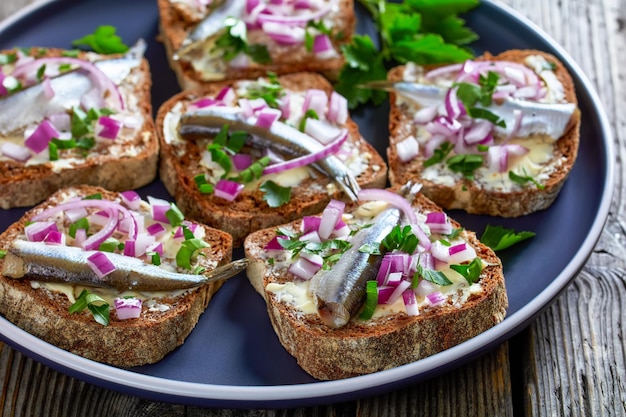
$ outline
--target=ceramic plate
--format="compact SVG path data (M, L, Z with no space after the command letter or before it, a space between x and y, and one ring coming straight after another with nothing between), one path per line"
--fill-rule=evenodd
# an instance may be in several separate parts
M500 219L454 212L450 214L467 228L480 233L488 223L537 233L536 237L500 253L504 266L510 305L506 320L490 330L460 345L428 358L387 371L339 381L318 382L300 369L293 358L280 345L267 317L262 299L254 291L243 274L228 281L216 295L185 343L157 364L124 370L93 362L54 347L26 333L0 317L0 334L7 343L50 367L97 385L156 400L217 407L273 408L321 404L374 395L426 379L457 367L502 342L527 326L565 287L583 266L598 239L608 213L612 187L612 140L608 123L592 86L569 56L541 30L514 12L491 1L483 1L481 6L466 16L468 24L479 34L480 40L472 46L477 54L487 51L494 53L513 48L535 48L555 54L566 64L574 78L583 117L579 158L555 204L547 210L517 219ZM103 24L115 25L126 44L143 37L148 43L147 55L153 72L153 104L155 111L164 100L180 90L168 66L162 45L157 42L158 14L155 0L86 0L80 1L60 0L36 4L0 24L0 48L39 46L70 48L71 42ZM379 140L373 144L384 155L388 106L363 108L354 115L362 130ZM4 230L25 212L21 209L0 211L0 231ZM141 194L170 198L159 181L139 190ZM372 33L373 26L362 12L358 31Z

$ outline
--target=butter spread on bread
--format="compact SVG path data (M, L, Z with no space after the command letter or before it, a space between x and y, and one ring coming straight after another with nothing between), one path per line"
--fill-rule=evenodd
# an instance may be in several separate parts
M445 209L461 208L471 213L515 217L547 208L556 198L572 167L578 152L580 118L571 78L564 67L554 56L538 51L509 51L497 56L486 56L461 64L431 68L424 68L411 64L393 69L389 75L389 85L398 87L393 90L390 117L390 143L388 154L391 184L400 184L412 179L424 183L424 193Z
M244 249L249 262L247 273L253 287L264 297L270 319L280 341L304 370L319 379L338 379L375 372L409 363L444 350L483 332L501 321L506 314L507 300L501 262L492 250L480 243L473 232L466 230L443 213L441 209L421 194L416 195L412 203L400 203L389 195L392 191L369 189L360 194L365 201L346 207L342 216L330 221L331 235L321 231L328 227L330 211L326 210L317 219L313 216L274 228L257 231L246 238ZM366 286L353 285L352 290L359 307L340 326L324 317L329 300L320 300L319 295L325 292L316 281L320 275L326 276L325 287L341 293L352 278L350 273L333 273L333 269L348 256L354 261L355 275L370 274ZM401 210L398 224L378 242L364 245L357 235L377 226L382 214L391 209ZM366 270L375 263L375 271Z
M17 325L55 345L91 359L120 366L134 366L157 361L182 342L193 328L211 297L227 277L242 270L238 265L230 275L223 276L218 280L207 279L218 271L231 267L232 240L227 233L184 220L172 203L154 198L144 201L134 192L113 193L97 187L82 186L60 190L44 203L31 210L0 236L0 246L5 254L0 261L0 289L0 312ZM101 340L113 351L88 346ZM153 348L146 344L150 338L163 340ZM79 340L81 336L95 338L86 344ZM124 271L124 262L133 264L130 271ZM56 334L61 330L69 330L75 334ZM82 310L81 302L94 314ZM135 336L144 328L145 335ZM130 307L134 309L132 316L128 315ZM19 309L14 305L21 300Z
M158 148L151 111L150 94L151 79L147 61L143 58L144 44L140 42L125 55L109 56L86 52L74 53L57 49L31 48L28 56L20 50L3 51L6 63L2 65L3 85L9 86L0 97L0 207L4 208L32 205L41 201L61 187L82 184L96 185L119 191L136 188L150 182L156 175ZM135 175L121 175L126 169Z

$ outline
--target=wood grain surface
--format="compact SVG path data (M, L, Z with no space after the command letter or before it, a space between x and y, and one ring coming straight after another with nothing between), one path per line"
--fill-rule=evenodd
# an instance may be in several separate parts
M626 116L626 89L624 85L626 74L626 0L501 0L502 4L509 6L527 17L551 36L571 55L594 85L603 104L612 127L616 146L616 187L608 222L592 255L584 268L558 299L526 330L492 351L448 374L386 394L351 402L314 407L282 410L266 410L210 409L148 400L97 387L47 368L0 342L0 412L2 416L209 416L224 417L279 416L365 416L369 417L440 416L613 416L626 415L626 352L622 323L626 323L626 232L624 163ZM34 2L30 0L0 0L0 20Z

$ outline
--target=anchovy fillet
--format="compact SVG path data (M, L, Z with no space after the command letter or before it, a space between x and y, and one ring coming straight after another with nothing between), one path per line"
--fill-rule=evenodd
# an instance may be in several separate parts
M79 69L63 73L50 79L50 85L55 94L51 99L46 98L43 83L38 83L8 95L0 99L0 134L6 136L32 124L39 122L48 116L64 112L80 104L82 97L94 87L93 83L84 71ZM145 43L141 42L127 54L123 57L94 62L95 66L114 82L118 84L129 74L132 69L139 66L145 47Z
M498 131L506 135L511 134L515 126L516 113L521 111L522 117L520 126L515 132L516 137L525 137L535 134L545 134L557 140L565 132L577 107L575 103L546 103L508 97L502 100L495 101L486 108L505 122L506 128L496 127ZM423 107L429 107L440 104L445 100L447 88L433 85L410 82L402 82L377 81L367 84L367 87L395 92L413 101Z
M318 152L324 148L321 143L287 124L277 121L273 123L269 129L261 128L243 118L240 109L220 106L212 106L183 114L180 120L179 133L183 138L204 137L214 134L226 124L232 130L244 131L251 135L250 140L253 145L264 147L269 147L296 157ZM360 188L354 176L341 160L334 155L330 155L318 161L314 165L331 178L337 182L342 189L353 201L357 201L357 195Z
M382 260L383 256L359 251L363 245L375 245L381 242L401 220L401 211L395 207L389 207L373 219L371 227L363 228L358 231L350 241L352 245L330 269L321 269L310 279L309 290L317 304L318 313L323 323L332 328L339 328L345 326L358 311L365 299L367 281L376 279ZM419 187L414 187L409 184L403 188L402 193L408 192L407 200L412 201Z
M223 0L216 4L212 4L208 13L187 35L183 41L180 48L173 54L173 59L178 60L186 56L198 45L208 40L216 35L224 29L224 20L229 17L240 18L243 14L246 4L245 0Z
M212 270L200 275L171 272L157 266L145 263L140 259L113 253L105 253L117 269L100 279L87 263L87 259L95 251L85 251L80 248L74 247L48 245L44 243L15 240L5 255L2 272L3 276L15 279L26 279L44 282L60 282L99 287L110 287L122 292L127 290L140 291L171 291L198 287L208 283L232 277L246 268L248 262L244 259L238 260Z

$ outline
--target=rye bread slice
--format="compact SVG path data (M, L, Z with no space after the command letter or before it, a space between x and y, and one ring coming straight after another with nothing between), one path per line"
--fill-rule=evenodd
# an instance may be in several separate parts
M85 184L103 187L113 191L121 191L138 188L149 183L156 177L158 162L158 141L155 134L151 100L151 76L148 62L144 57L139 67L126 76L118 88L125 100L126 108L122 114L131 118L140 117L142 122L137 126L122 128L122 134L127 139L105 140L98 140L95 147L86 153L79 149L59 150L59 161L33 164L0 156L0 208L25 207L40 203L60 188ZM62 55L64 51L50 48L30 48L30 55L38 57L49 57ZM78 57L92 61L96 59L109 59L113 57L81 52ZM15 53L15 50L0 52L1 53ZM22 131L16 134L23 135Z
M233 236L235 247L241 246L246 235L253 231L287 222L303 216L320 212L332 198L345 198L331 179L311 167L309 176L291 189L291 198L288 203L272 208L263 198L263 192L258 189L250 190L246 189L232 202L211 194L202 194L193 179L203 169L199 166L200 154L203 150L195 141L188 140L180 144L172 144L164 137L164 119L178 103L189 103L206 96L213 97L226 86L238 85L239 81L226 81L209 84L202 89L182 92L169 99L159 108L156 121L160 144L160 177L169 193L173 196L179 208L190 218L228 232ZM384 160L376 151L361 135L355 122L349 119L344 126L350 131L347 142L353 144L359 156L367 158L363 172L355 178L362 188L384 187L386 183L387 169ZM296 73L278 77L283 89L303 92L312 88L324 90L329 96L333 88L321 75L313 73Z
M516 186L509 190L490 189L470 179L462 177L455 180L454 184L445 184L422 177L426 158L422 149L417 157L407 162L400 159L396 148L397 144L411 134L416 135L416 131L412 112L408 112L406 105L397 105L395 94L390 93L390 114L389 121L390 139L387 154L389 166L389 178L392 185L403 184L410 180L417 181L423 184L423 193L445 209L461 209L472 214L483 214L506 217L517 217L548 208L556 199L572 168L577 156L580 138L580 113L577 109L571 119L566 131L553 145L553 161L545 165L546 179L541 181L542 189L529 182L522 186ZM554 67L554 74L563 86L564 96L567 102L576 104L577 100L572 79L564 65L555 56L536 50L510 50L495 56L486 54L476 60L499 61L507 61L523 63L528 56L541 56ZM404 65L392 69L388 75L388 79L394 81L403 80ZM441 175L447 175L451 172L447 171Z
M478 240L474 232L464 230L464 239L475 249L476 253L486 264L478 282L483 289L478 293L474 293L460 306L451 304L422 308L418 315L410 316L403 312L397 312L367 320L353 318L346 326L336 329L330 328L323 324L317 313L304 313L288 301L281 300L277 293L266 289L269 283L283 284L294 281L295 276L287 270L287 262L270 262L264 248L277 234L277 228L269 228L249 234L244 243L245 254L249 261L247 275L254 288L265 300L269 317L280 342L304 370L314 377L323 380L332 380L372 373L404 365L432 355L468 340L501 322L505 316L508 303L502 266L500 260L493 251ZM413 204L418 213L441 211L439 207L420 193ZM300 230L301 220L280 227L286 230ZM461 226L451 219L454 229Z
M194 289L151 298L155 306L168 308L150 308L150 302L144 301L140 318L123 320L118 320L115 311L111 309L111 322L106 326L97 323L88 311L70 314L68 310L71 304L66 294L36 285L29 280L8 278L0 275L0 314L20 328L53 345L85 358L119 367L132 367L156 362L182 344L192 330L214 294L223 285L222 280ZM43 203L26 212L24 216L0 235L0 249L6 250L13 240L24 233L24 227L33 215L64 200L69 193L87 196L98 192L106 199L113 200L119 198L117 194L97 187L82 186L59 190ZM210 246L202 250L209 261L215 261L220 265L230 262L232 255L232 238L226 233L201 225L205 230L205 240ZM0 272L5 259L0 258Z
M259 29L248 29L249 43L266 45L272 61L267 64L261 64L250 61L246 67L238 67L227 65L224 71L209 77L194 69L189 60L182 59L174 60L174 55L179 49L188 32L202 19L202 14L196 10L192 10L179 2L168 0L158 0L159 15L160 39L164 44L170 67L175 73L181 89L195 89L208 82L219 80L256 78L272 72L278 75L297 72L320 72L330 79L336 79L341 68L345 62L339 48L343 44L349 41L354 31L356 23L353 0L333 0L327 1L334 6L324 19L332 21L333 45L338 53L336 57L328 58L319 58L314 53L307 51L303 42L292 45L279 44L272 39Z

